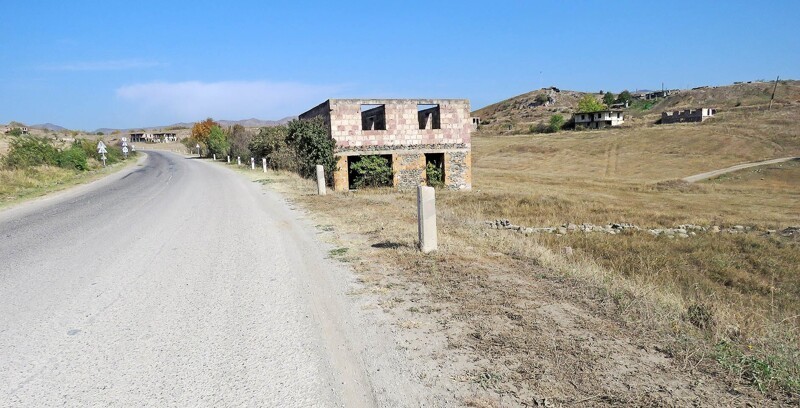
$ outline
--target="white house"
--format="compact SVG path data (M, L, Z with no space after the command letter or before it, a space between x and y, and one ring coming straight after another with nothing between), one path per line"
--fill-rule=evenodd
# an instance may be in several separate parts
M573 119L576 127L581 126L590 129L598 129L613 126L618 126L624 122L623 110L604 110L606 111L590 112L578 112L573 115Z

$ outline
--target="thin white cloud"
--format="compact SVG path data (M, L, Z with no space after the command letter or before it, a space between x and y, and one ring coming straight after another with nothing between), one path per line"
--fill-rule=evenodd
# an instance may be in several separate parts
M207 117L236 120L245 118L274 119L297 114L313 107L341 90L343 86L333 85L313 85L291 82L245 81L232 81L210 82L189 81L185 82L159 82L128 85L117 89L116 96L128 104L133 111L128 110L129 114L137 116L136 121L141 123L182 122L200 120Z
M41 69L51 71L104 71L141 69L152 68L166 65L167 64L155 61L134 59L126 60L89 61L49 65L42 66Z

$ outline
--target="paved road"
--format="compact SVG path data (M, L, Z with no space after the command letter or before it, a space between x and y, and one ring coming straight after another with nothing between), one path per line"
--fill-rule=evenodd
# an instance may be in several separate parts
M755 162L741 164L722 169L716 170L695 175L683 178L682 180L691 183L708 179L724 174L748 168L772 164L782 163L787 161L800 159L800 157L788 157L784 158L781 158Z
M366 376L339 326L343 318L326 284L328 262L312 235L296 225L289 210L275 197L265 196L260 186L216 165L168 153L151 151L143 165L60 197L0 212L0 406L371 406L375 404Z

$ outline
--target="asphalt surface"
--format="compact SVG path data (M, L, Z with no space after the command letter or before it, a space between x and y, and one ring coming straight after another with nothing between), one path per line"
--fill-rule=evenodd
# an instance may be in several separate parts
M375 406L365 372L341 328L342 313L325 282L329 261L310 233L297 226L283 201L265 195L260 186L217 165L169 153L151 151L144 163L97 183L60 196L0 212L0 406Z

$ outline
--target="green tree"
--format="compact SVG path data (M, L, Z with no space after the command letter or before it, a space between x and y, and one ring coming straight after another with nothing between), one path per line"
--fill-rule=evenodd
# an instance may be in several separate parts
M11 136L17 137L22 135L22 130L19 128L14 128L10 130L6 133L9 134Z
M237 124L227 129L227 134L230 144L230 152L231 156L239 156L243 159L253 157L253 153L250 151L249 146L253 135L245 129L242 125Z
M556 115L552 115L549 121L548 130L549 133L554 133L559 131L564 126L565 120L563 116L559 114L554 114Z
M616 98L615 98L614 94L610 92L606 92L602 99L604 104L608 106L614 103Z
M297 157L297 172L304 177L310 178L314 176L315 172L315 165L319 164L324 166L327 180L330 184L333 172L336 168L336 160L334 156L334 150L335 142L330 136L327 126L321 118L316 118L308 120L293 120L287 125L288 131L286 140L288 145L292 146L296 153Z
M624 90L618 95L617 100L618 102L623 103L627 102L629 103L631 102L633 98L631 94L628 90Z
M295 149L287 144L288 127L283 126L262 127L259 131L251 140L249 145L249 149L255 157L266 158L268 166L273 169L278 169L295 171L297 168L297 158Z
M579 100L578 105L578 112L596 112L601 111L607 109L607 106L602 103L595 98L593 94L587 94Z
M546 94L542 93L538 93L535 98L535 102L539 105L543 105L549 101L549 97Z
M228 140L227 136L219 126L213 126L209 134L208 143L209 154L216 154L222 156L227 154L230 148L230 144Z

